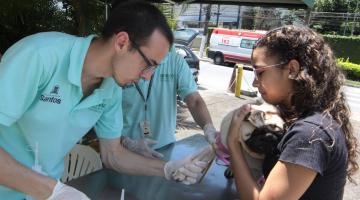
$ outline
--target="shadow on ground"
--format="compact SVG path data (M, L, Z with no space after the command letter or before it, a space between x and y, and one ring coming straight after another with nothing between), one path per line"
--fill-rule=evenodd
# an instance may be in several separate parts
M191 116L189 118L189 112L185 102L178 100L177 103L177 125L176 129L179 130L187 130L192 129L197 130L201 130L201 128L196 124Z

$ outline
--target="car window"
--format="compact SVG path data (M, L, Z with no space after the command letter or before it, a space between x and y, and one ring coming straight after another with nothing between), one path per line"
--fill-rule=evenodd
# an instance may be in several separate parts
M181 30L176 30L172 33L174 33L174 38L178 40L186 40L184 41L188 40L196 34L198 33L194 30L190 29L179 29Z
M252 49L255 44L257 41L257 40L246 39L242 39L240 45L241 48Z

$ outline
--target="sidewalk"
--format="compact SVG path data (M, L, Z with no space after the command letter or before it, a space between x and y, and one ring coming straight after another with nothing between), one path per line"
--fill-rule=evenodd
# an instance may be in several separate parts
M234 97L234 94L230 93L220 92L216 92L208 90L199 90L200 94L204 100L211 115L215 128L218 129L220 128L220 125L223 118L227 113L233 110L246 102L250 101L254 98L247 97L242 95L241 98ZM191 134L202 133L202 131L193 121L193 119L189 111L186 107L186 105L183 106L178 106L178 112L177 135L176 133L177 139L181 139L193 135Z
M212 118L215 128L219 130L221 122L224 116L229 112L243 104L254 99L246 96L242 96L239 98L235 97L234 94L217 91L213 91L206 89L199 89L199 92L203 98L208 108ZM203 133L201 129L195 124L192 117L190 113L186 107L186 105L181 105L183 106L178 106L178 123L177 132L176 136L177 140L199 133ZM360 186L347 183L345 189L344 200L358 200L360 192ZM360 121L354 120L353 121L354 117L351 121L352 121L354 127L354 131L357 135L358 140L360 138L359 134L360 128ZM360 185L360 173L358 172L354 178ZM360 157L359 162L360 164Z

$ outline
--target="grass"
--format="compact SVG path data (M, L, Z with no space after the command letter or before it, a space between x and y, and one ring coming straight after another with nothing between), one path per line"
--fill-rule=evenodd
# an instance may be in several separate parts
M344 83L348 86L355 87L360 87L360 82L358 81L346 80L346 83Z

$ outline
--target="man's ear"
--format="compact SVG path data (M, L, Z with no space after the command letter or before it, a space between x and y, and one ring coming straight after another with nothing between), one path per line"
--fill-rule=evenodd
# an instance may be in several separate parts
M129 36L127 32L121 31L122 32L118 32L114 37L114 44L113 42L114 47L117 52L120 52L124 50L127 50L130 44L130 41Z
M293 59L289 61L288 66L289 70L289 74L288 78L290 79L294 79L296 78L298 74L300 69L300 65L298 61L294 59Z

